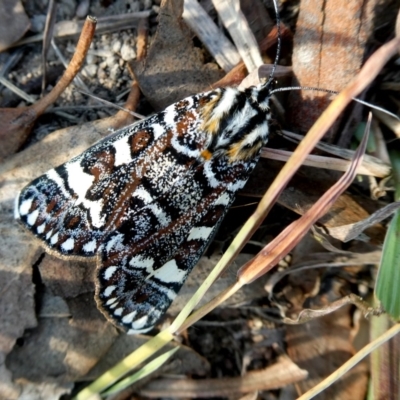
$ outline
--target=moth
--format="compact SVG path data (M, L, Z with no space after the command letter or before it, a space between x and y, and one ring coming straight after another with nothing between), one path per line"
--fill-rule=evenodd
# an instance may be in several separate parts
M244 186L259 157L261 148L267 143L271 78L268 82L242 90L231 88L218 89L186 98L168 107L164 111L118 131L94 145L80 155L37 178L23 189L16 200L15 217L51 252L62 257L97 259L96 300L99 308L108 319L131 333L142 333L151 330L166 311L208 245L239 189Z

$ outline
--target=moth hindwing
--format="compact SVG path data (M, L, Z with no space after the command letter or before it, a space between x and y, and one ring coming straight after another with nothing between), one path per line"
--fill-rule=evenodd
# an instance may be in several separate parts
M151 329L168 308L190 272L201 256L239 189L243 187L259 156L260 149L267 142L269 111L269 83L241 91L233 88L220 89L186 98L170 106L162 112L121 130L99 142L75 158L37 178L22 190L17 200L15 215L48 249L62 256L97 257L96 301L101 310L109 320L125 328L131 333L145 332Z

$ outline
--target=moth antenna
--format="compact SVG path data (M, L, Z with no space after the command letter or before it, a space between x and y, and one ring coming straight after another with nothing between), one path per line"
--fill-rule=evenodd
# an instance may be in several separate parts
M290 87L287 87L274 89L270 93L272 96L274 93L293 90L303 90L318 91L327 93L332 94L339 94L339 92L332 90L323 88L309 87L294 86ZM370 108L379 111L400 121L400 118L395 114L383 108L368 102L362 100L357 98L353 98L353 100Z
M281 47L281 34L280 21L280 17L277 2L277 0L273 0L273 2L275 13L276 18L277 34L277 49L275 58L273 66L267 82L267 86L273 81L276 68L280 57Z

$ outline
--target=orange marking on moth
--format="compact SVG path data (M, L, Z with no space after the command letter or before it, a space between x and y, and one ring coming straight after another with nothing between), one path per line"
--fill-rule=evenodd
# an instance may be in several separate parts
M206 102L207 101L200 101L201 108L200 111L202 117L204 121L202 125L202 129L212 134L216 134L218 131L220 123L220 118L213 116L213 111L221 96L219 93L218 96L216 96L210 100Z
M212 156L212 152L211 152L207 149L206 149L201 152L201 156L206 160L210 160Z
M230 146L229 151L228 149L227 154L231 162L242 160L243 161L253 159L257 154L259 150L262 146L261 143L255 143L252 147L248 148L242 147L243 143L241 141Z

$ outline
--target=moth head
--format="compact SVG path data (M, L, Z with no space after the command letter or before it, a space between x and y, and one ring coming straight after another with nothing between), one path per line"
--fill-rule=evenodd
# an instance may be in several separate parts
M258 156L260 149L267 142L268 132L269 109L266 105L269 99L264 99L263 95L259 94L260 88L254 87L243 91L233 88L221 89L213 92L208 101L202 104L201 113L203 122L202 129L206 132L208 139L202 157L209 160L211 156L217 157L226 156L230 162L251 160ZM259 100L263 101L263 108L265 105L265 110L261 108L258 102Z

